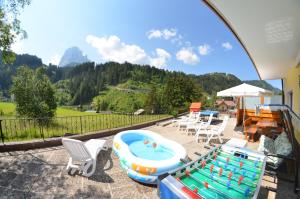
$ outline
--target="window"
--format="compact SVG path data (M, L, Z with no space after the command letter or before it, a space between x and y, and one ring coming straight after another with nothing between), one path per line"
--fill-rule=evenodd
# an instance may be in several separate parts
M287 94L287 105L290 106L291 109L293 109L293 91L289 91Z

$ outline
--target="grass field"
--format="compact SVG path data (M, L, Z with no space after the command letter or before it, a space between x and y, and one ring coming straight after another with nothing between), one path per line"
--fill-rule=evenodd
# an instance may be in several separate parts
M15 112L16 106L14 103L8 102L0 102L0 118L10 117L10 118L16 115L16 110ZM83 112L75 110L70 108L58 107L56 111L56 115L57 117L64 116L76 116L93 115L97 113L86 112Z
M88 133L95 132L107 129L130 126L137 124L153 121L169 117L169 115L136 115L114 114L102 114L82 112L66 108L57 108L57 116L50 122L45 125L39 125L39 121L32 119L22 119L14 117L15 113L15 105L11 103L5 103L1 102L0 104L1 110L5 113L1 120L2 132L3 138L5 142L27 140L56 137L62 136L66 134L83 134Z
M15 115L15 111L16 105L14 103L6 102L0 102L0 117L3 116L11 116Z

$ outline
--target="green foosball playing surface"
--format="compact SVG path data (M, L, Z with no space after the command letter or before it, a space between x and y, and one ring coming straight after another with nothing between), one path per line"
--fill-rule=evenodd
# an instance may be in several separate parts
M180 175L174 173L174 177L196 194L208 199L213 198L252 198L256 190L260 184L260 178L264 169L262 160L258 158L246 159L240 156L238 157L221 150L217 150L204 158L195 162L191 165L182 170Z

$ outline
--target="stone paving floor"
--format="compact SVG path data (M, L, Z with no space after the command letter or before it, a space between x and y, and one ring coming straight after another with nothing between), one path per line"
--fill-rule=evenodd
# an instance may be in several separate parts
M96 172L92 177L88 178L77 175L68 175L65 170L68 159L68 155L63 147L52 147L52 148L6 153L0 153L0 198L13 198L11 199L33 198L114 198L147 199L158 198L156 187L143 185L128 178L125 172L121 168L118 160L110 148L109 150L100 152L98 158ZM195 138L192 134L188 135L183 131L179 131L178 128L171 125L165 127L157 126L153 126L145 128L161 134L165 137L181 143L186 149L190 158L194 159L198 157L193 152L205 153L208 149L204 148L204 142L195 143ZM272 183L273 179L265 175L259 195L259 199L270 198L288 198L290 199L298 197L292 191L293 184L283 181L279 181ZM242 138L243 136L239 130L235 128L235 119L230 119L223 136L224 141L228 140L232 137ZM264 186L278 187L277 193L269 191ZM258 143L248 143L247 147L253 149L257 149ZM113 137L106 137L108 145L111 146ZM217 140L212 143L219 144Z

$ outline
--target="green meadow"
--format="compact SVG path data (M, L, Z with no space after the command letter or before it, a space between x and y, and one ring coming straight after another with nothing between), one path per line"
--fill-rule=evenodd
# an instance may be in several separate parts
M116 114L103 114L84 112L79 111L67 108L59 107L56 112L56 117L50 122L44 125L39 125L38 121L33 119L19 118L15 118L15 103L0 102L0 111L2 114L1 118L2 134L5 142L26 140L39 139L45 139L47 138L63 136L67 134L83 134L121 127L132 126L132 125L144 123L170 117L169 115L138 115Z

